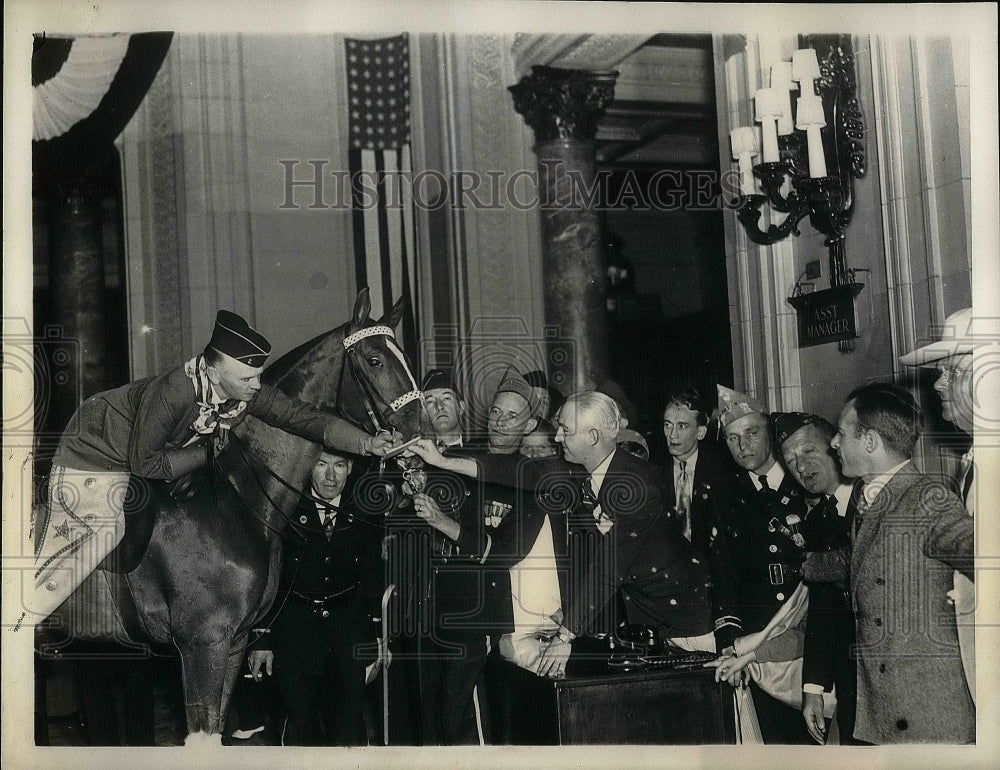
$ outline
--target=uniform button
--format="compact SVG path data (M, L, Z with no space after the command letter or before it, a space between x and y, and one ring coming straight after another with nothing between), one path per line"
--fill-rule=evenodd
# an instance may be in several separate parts
M326 563L330 563L331 559L330 557L325 557L324 562Z
M769 547L769 551L772 553L777 553L778 549L777 545L773 544L772 543Z
M330 616L330 612L328 610L324 610L320 613L323 618L327 618Z
M882 619L877 617L874 621L875 626L880 627L882 626Z
M776 598L778 601L782 601L786 598L785 597L784 593L780 592L776 594Z
M906 730L908 727L908 723L906 719L901 719L897 721L896 726L899 730Z
M879 665L879 672L881 673L885 673L886 669L886 667L884 663L883 663Z
M657 567L653 566L652 568L651 566L651 573L656 573L657 571Z

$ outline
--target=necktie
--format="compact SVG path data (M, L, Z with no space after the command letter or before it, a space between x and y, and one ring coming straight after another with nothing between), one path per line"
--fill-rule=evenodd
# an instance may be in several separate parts
M686 468L686 460L679 461L680 471L677 483L676 498L676 509L679 525L682 533L686 539L691 540L690 503L690 496L688 490L688 485L689 477Z
M599 503L597 498L593 490L591 479L589 477L582 483L582 499L581 503L584 511L590 514L591 518L594 518L594 513Z
M230 398L219 404L218 408L219 414L224 414L234 409L240 404L240 399Z
M762 474L757 476L761 485L761 492L768 492L772 491L770 486L766 475Z
M860 530L864 517L867 512L869 506L864 494L864 490L865 482L859 478L855 484L852 495L855 502L854 527L855 535Z
M318 504L317 508L324 533L328 542L331 541L335 523L335 513L332 509L325 507L320 507Z

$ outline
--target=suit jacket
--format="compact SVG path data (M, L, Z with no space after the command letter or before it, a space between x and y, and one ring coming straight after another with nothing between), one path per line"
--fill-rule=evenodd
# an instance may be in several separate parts
M181 365L164 374L137 381L90 397L78 408L61 437L54 464L81 470L126 472L150 479L176 479L204 465L207 461L206 438L186 445L195 434L190 427L200 414L192 384ZM269 424L313 441L353 452L360 451L359 440L365 435L353 426L300 400L288 397L276 388L264 385L247 404L247 408L229 422L234 426L251 414Z
M731 480L734 474L732 462L702 442L699 447L697 463L695 467L690 515L691 523L691 541L699 552L706 556L710 553L710 544L714 539L711 531L716 522L710 521L712 510L707 504L707 496L711 494L714 487ZM676 492L674 481L675 458L670 455L663 472L663 492L665 504L668 508L674 508L676 500Z
M736 637L763 629L777 610L792 594L800 581L799 574L804 552L793 540L774 525L787 526L789 515L805 519L806 506L802 490L787 472L777 490L763 494L756 489L745 471L740 471L728 482L721 483L708 500L714 518L722 524L722 534L712 546L719 550L711 557L714 611L716 619L716 640L719 651L732 644Z
M346 490L330 538L326 536L316 505L312 500L302 499L293 513L290 536L283 543L281 589L269 616L262 625L271 629L254 647L274 650L276 663L286 670L316 675L323 672L331 637L337 635L372 644L379 637L383 580L379 541L380 522L360 514ZM306 600L331 598L322 605L330 614L326 618Z
M975 740L975 709L963 673L952 607L947 594L953 587L953 567L972 577L973 555L973 525L959 498L909 463L896 473L863 514L855 533L851 563L851 589L857 624L858 693L855 737L871 743L922 742L965 743Z
M708 502L721 486L731 486L734 482L735 470L732 460L703 441L699 446L697 463L695 467L690 508L691 542L695 549L707 562L712 585L711 589L713 622L720 629L726 626L724 616L730 612L731 602L725 599L725 586L733 581L728 576L733 568L733 560L725 537L720 535L723 530L715 508ZM674 483L674 458L670 455L663 474L663 485L665 504L671 508L676 506L676 491ZM731 636L723 632L721 641L726 643L720 649L732 642Z
M575 635L591 630L595 620L620 591L627 622L657 628L663 638L703 635L711 630L708 567L681 533L661 494L660 481L648 463L616 449L598 493L600 511L614 523L604 535L590 536L594 547L572 564L571 587L564 608L564 623ZM593 515L587 511L574 517L575 527L593 533L597 528Z

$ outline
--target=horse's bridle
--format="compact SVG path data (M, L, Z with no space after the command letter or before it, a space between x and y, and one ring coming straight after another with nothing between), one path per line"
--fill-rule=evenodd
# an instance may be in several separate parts
M395 341L395 335L390 327L383 325L374 325L351 333L344 338L343 343L346 353L347 368L358 387L362 403L376 431L386 430L385 422L393 415L413 400L422 400L422 394L413 377L408 364L404 361L405 369L410 378L413 388L387 404L385 410L379 410L378 405L380 397L367 377L362 373L362 369L358 361L358 349L354 347L360 340L373 336L385 336Z

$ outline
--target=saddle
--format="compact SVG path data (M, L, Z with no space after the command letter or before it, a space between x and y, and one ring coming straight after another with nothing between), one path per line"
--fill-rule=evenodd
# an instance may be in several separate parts
M119 574L126 574L136 569L141 561L149 544L156 521L157 510L194 496L200 486L208 482L196 472L170 482L130 477L123 507L125 530L123 538L113 551L98 565L98 569Z

